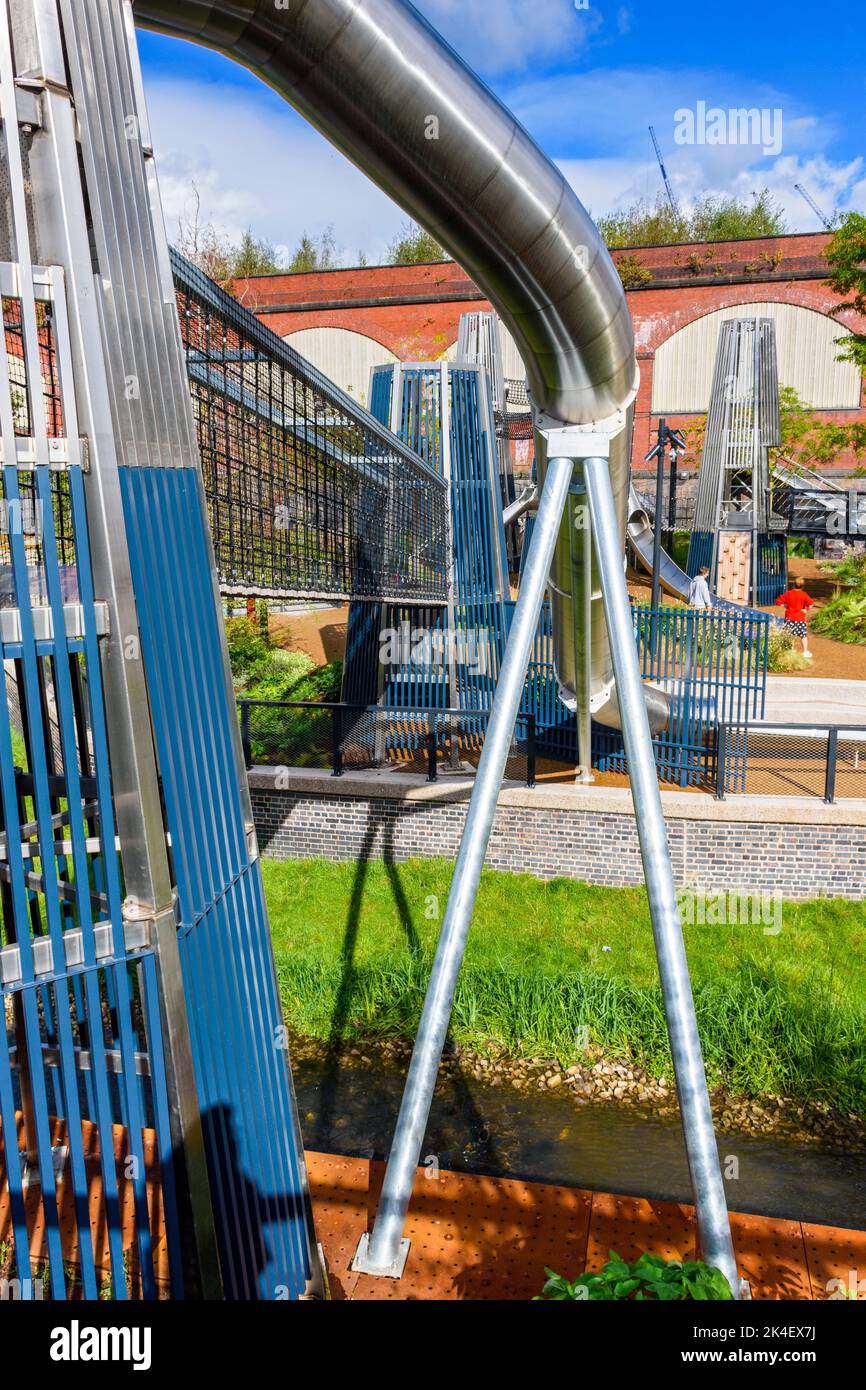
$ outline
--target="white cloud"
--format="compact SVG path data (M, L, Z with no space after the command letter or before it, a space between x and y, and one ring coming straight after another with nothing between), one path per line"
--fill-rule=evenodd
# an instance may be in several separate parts
M790 231L818 231L821 225L794 186L801 182L828 216L835 210L842 212L862 207L866 201L866 162L861 157L847 162L833 162L822 155L804 158L788 154L773 161L754 161L743 147L707 147L684 150L674 170L671 160L666 164L676 199L686 211L701 197L732 195L747 199L766 187L783 212ZM558 161L560 167L585 206L597 217L627 207L640 198L652 202L663 192L659 169L653 158L644 161L613 157L608 159Z
M505 101L536 138L556 156L576 147L595 154L611 151L642 157L649 145L647 127L653 123L665 154L679 150L673 143L679 109L694 109L700 100L708 108L755 108L781 111L784 151L825 149L839 134L835 117L804 107L801 101L767 84L747 81L737 75L721 71L682 68L676 72L650 65L615 68L594 67L578 72L512 81L503 92Z
M597 5L578 6L573 0L416 0L417 6L468 62L486 72L519 71L540 60L573 58L585 48L591 36L601 29L605 18Z
M351 261L361 248L373 259L383 258L386 247L406 218L403 212L329 143L276 98L264 92L261 100L237 88L187 80L159 78L145 83L169 238L177 236L178 218L188 213L194 182L201 196L201 219L235 240L249 227L278 246L294 247L303 232L318 234L333 223L338 243Z

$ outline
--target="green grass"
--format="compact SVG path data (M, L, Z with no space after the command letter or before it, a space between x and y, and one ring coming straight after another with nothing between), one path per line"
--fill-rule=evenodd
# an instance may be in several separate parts
M517 1054L576 1059L579 1029L588 1027L590 1040L613 1052L638 1058L656 1075L672 1074L646 896L643 890L599 888L564 880L543 883L529 876L485 871L452 1017L452 1037L471 1046L494 1040ZM754 1095L784 1094L866 1115L866 907L848 901L825 901L786 905L780 935L767 937L758 925L686 926L685 933L703 1047L711 1080ZM415 1034L453 865L442 860L415 860L397 866L309 861L263 864L282 999L289 1026L309 1038L350 1040Z
M14 728L10 728L13 758L15 765L27 771L27 760L25 744L22 735Z

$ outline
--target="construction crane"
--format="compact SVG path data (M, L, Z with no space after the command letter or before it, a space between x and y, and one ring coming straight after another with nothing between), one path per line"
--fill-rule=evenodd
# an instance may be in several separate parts
M680 214L664 164L659 144L653 127L650 125L649 130L662 176L665 190L674 218L678 219Z
M829 231L833 229L831 220L827 218L815 201L802 184L796 183L794 186L822 223L825 229Z

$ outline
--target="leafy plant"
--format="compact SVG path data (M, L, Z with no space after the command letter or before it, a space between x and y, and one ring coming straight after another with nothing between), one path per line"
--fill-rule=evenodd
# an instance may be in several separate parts
M811 538L804 536L796 536L788 535L786 543L787 554L789 558L805 558L809 559L814 558L814 542Z
M621 280L625 289L634 289L646 284L652 279L652 274L643 264L637 256L631 254L616 258L615 264Z
M226 621L226 631L232 675L237 678L248 678L253 670L269 659L270 650L257 624L247 618L233 618Z
M866 314L866 214L850 211L835 231L825 253L830 269L829 286L839 295L851 295L831 311L835 315L850 309L861 315ZM839 360L851 360L866 370L866 333L850 332L838 341L840 348Z
M860 585L866 585L866 554L858 555L850 549L842 560L825 570L837 583L855 586Z
M841 594L817 612L812 624L815 630L838 641L855 644L866 644L866 584Z
M781 384L779 394L781 444L770 452L770 464L781 463L795 471L802 468L818 469L830 466L844 453L850 452L856 459L866 455L866 423L857 420L846 424L824 420L789 386ZM700 460L703 451L707 418L704 414L686 429L688 452L696 461Z
M723 1272L700 1261L679 1262L644 1252L632 1265L611 1250L609 1262L598 1272L584 1272L571 1282L546 1267L547 1279L541 1294L534 1301L732 1301L732 1292Z
M450 258L436 239L423 228L409 220L402 227L399 233L390 244L388 250L388 262L392 265L427 264L446 261Z
M708 195L698 201L690 213L673 210L665 197L660 194L654 204L642 199L625 209L596 219L604 242L611 248L709 242L784 234L786 227L784 214L765 188L752 199Z

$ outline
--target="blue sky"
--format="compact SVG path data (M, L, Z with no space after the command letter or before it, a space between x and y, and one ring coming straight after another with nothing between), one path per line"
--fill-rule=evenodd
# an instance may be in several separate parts
M819 224L793 187L803 182L824 210L866 209L866 24L860 0L824 0L820 5L780 0L706 4L695 0L511 0L420 0L419 7L512 109L567 175L584 203L597 215L657 193L661 184L647 128L654 124L677 197L685 203L706 192L748 194L767 185L784 208L791 230L815 230ZM275 95L234 63L182 42L141 33L142 60L170 236L193 205L193 183L201 198L201 216L234 239L248 226L281 247L293 247L304 230L316 235L333 224L338 244L349 261L361 249L375 262L406 217ZM696 111L702 101L706 108L761 107L779 135L767 145L677 143L681 110Z

